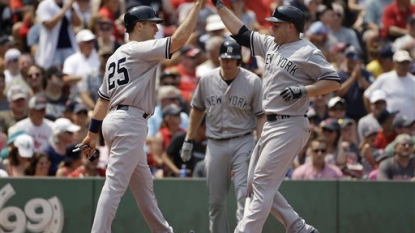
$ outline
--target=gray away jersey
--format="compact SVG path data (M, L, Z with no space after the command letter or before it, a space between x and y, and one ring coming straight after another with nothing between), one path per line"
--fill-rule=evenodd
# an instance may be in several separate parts
M133 41L121 46L115 52L108 60L106 64L106 70L102 84L98 91L98 95L104 99L110 101L109 109L119 105L129 105L143 110L150 115L154 112L155 102L155 94L156 72L160 60L166 59L170 59L170 37L161 39L144 41L142 42Z
M279 46L274 41L274 37L266 35L262 35L256 32L251 32L251 51L253 55L262 56L265 60L265 67L263 77L263 99L264 109L267 114L270 113L284 115L303 115L307 112L309 104L309 98L298 99L287 102L280 96L281 90L289 86L302 85L309 85L323 79L336 81L340 82L340 78L332 65L326 60L321 51L314 46L311 42L302 39L295 42Z
M223 79L220 74L220 68L216 68L201 77L195 91L191 102L191 106L202 111L206 111L207 137L218 139L239 136L253 131L256 125L256 117L264 113L262 107L262 93L261 80L253 73L243 68L239 68L240 72L229 86Z

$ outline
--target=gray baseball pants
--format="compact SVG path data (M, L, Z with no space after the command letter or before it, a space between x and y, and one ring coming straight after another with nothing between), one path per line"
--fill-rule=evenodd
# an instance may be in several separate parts
M238 222L243 218L244 206L247 189L247 177L250 151L254 148L254 138L252 134L241 137L227 140L216 140L210 139L208 140L206 156L205 158L206 168L207 183L209 199L209 229L211 233L230 233L229 222L228 224L226 202L231 180L233 180L237 202L236 218ZM231 172L233 172L233 177L231 177Z
M137 108L129 107L129 110L111 110L104 120L102 130L105 141L110 148L110 154L105 183L101 192L98 202L91 233L111 233L111 225L116 213L119 203L127 188L128 185L142 214L152 233L170 233L173 231L159 210L153 189L153 179L147 161L147 157L144 151L144 145L147 133L147 120L143 118L143 111Z
M270 212L285 226L287 233L309 233L305 222L292 208L278 190L283 180L295 157L305 145L309 137L309 123L308 119L302 116L298 116L265 123L262 134L255 148L251 157L248 179L248 187L253 193L252 200L242 219L237 226L234 233L260 233L267 218Z

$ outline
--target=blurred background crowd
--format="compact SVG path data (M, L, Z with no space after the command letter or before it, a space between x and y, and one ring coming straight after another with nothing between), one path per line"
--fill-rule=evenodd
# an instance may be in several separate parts
M270 26L264 18L270 16L275 7L285 4L293 5L303 10L307 22L302 37L316 45L337 70L342 82L342 89L328 95L313 97L307 115L310 121L311 136L308 144L298 156L287 174L287 179L330 179L415 180L415 62L415 0L228 0L224 3L252 30L267 34ZM109 151L102 139L98 143L100 158L92 163L71 149L87 134L90 114L98 97L96 93L103 79L106 60L120 46L129 40L123 26L123 15L130 8L141 5L151 6L165 20L159 27L157 39L171 35L191 9L192 0L0 0L0 145L1 153L0 176L17 177L21 176L104 177ZM230 36L212 4L207 0L198 19L197 29L189 39L187 45L173 55L172 59L161 62L157 78L157 104L154 114L148 121L147 153L150 167L155 177L204 177L204 158L206 147L205 124L201 125L194 140L193 158L184 164L179 157L188 124L189 103L199 77L209 70L219 67L218 55L220 43ZM260 57L252 57L248 48L243 48L243 67L262 77L264 62Z

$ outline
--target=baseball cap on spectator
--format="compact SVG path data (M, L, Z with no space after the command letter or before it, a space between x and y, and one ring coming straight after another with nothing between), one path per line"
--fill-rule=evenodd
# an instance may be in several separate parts
M352 125L354 124L354 120L353 120L349 118L342 118L338 120L338 122L340 125L342 129L348 125Z
M385 101L386 101L386 95L384 91L380 89L376 89L378 90L374 90L371 95L370 98L369 97L371 103L373 104L377 102L382 100Z
M347 59L356 60L360 58L359 52L358 51L355 47L351 45L352 46L347 47L344 52Z
M383 124L387 119L395 117L395 115L400 111L396 111L390 112L386 109L383 109L376 117L376 118L379 123L379 124Z
M7 142L8 145L12 144L16 139L17 137L21 135L26 134L26 132L22 130L18 130L9 135Z
M30 135L26 134L22 134L22 135L17 136L14 142L14 146L16 146L18 150L19 155L24 158L30 158L33 156L34 152L34 141L32 137Z
M329 118L321 122L321 126L323 129L323 130L325 129L333 131L337 131L341 129L341 127L337 120L338 119L333 118Z
M74 133L80 130L80 126L73 124L69 119L65 118L59 118L53 123L52 130L53 134L58 134L66 132L69 132Z
M4 59L6 63L10 61L16 60L21 56L21 52L17 49L16 48L12 48L7 50L4 56Z
M88 114L88 110L87 106L81 103L77 103L74 108L74 112L75 114L84 113Z
M412 62L413 60L410 55L408 51L404 50L399 50L395 52L393 56L393 61L396 62L406 62L404 61Z
M410 15L407 19L407 23L410 24L415 24L415 15Z
M337 43L335 44L331 47L331 51L335 53L340 52L344 52L347 47L351 45L344 43Z
M410 135L408 134L400 134L395 138L394 142L397 144L409 143L413 144L413 141Z
M180 91L177 87L170 85L165 85L167 86L162 86L158 88L157 94L157 98L159 102L166 99L178 99L182 98L181 92Z
M379 130L377 127L369 126L364 128L363 127L362 133L363 137L367 137L371 135L376 134L380 131Z
M23 86L18 85L14 85L10 87L7 93L7 99L10 101L14 101L22 98L27 99L28 97L28 93L21 87Z
M207 17L206 22L205 30L208 32L222 30L224 30L226 27L222 21L219 15L218 14L214 14Z
M386 153L385 155L385 151L382 149L376 149L378 150L374 150L373 155L374 161L378 163L387 158L389 158L389 157Z
M66 163L70 163L77 160L81 158L82 152L80 151L75 151L77 152L72 151L75 149L75 144L71 145L70 145L66 148L66 152L64 158L64 162Z
M75 107L78 103L78 102L72 99L68 99L65 104L65 111L68 112L74 112Z
M1 36L0 39L0 46L9 45L13 45L14 43L13 37L5 35L3 36Z
M80 31L76 34L76 39L77 43L79 43L91 41L96 39L96 37L91 31L87 29L84 29Z
M170 104L170 105L165 106L162 110L163 117L168 116L179 116L181 112L181 108L178 106L174 104Z
M56 66L52 66L45 71L45 75L48 79L49 78L53 75L57 76L58 77L63 77L65 74Z
M194 57L200 53L202 51L192 46L186 45L188 46L183 46L180 50L180 55L184 55L188 57Z
M407 117L402 115L398 115L394 120L393 123L393 127L396 128L406 128L410 127L415 123L415 119L411 120Z
M334 96L336 97L333 97L329 100L328 105L329 109L334 107L335 105L339 103L343 105L343 107L346 103L344 99L338 96Z
M40 110L46 109L47 104L47 100L45 96L41 95L34 95L29 101L28 107L31 109Z
M380 50L379 53L379 57L384 58L393 58L394 52L393 47L390 45L385 45L387 46L383 46Z

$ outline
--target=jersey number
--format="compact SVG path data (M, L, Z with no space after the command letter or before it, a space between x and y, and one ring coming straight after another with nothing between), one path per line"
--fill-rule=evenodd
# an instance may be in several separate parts
M118 75L116 77L116 83L120 86L124 85L129 83L129 74L127 69L123 65L123 64L126 60L125 56L124 58L119 59L117 63L113 62L109 64L108 69L109 73L110 71L108 78L108 86L110 91L116 87L115 81L113 78L116 71Z

